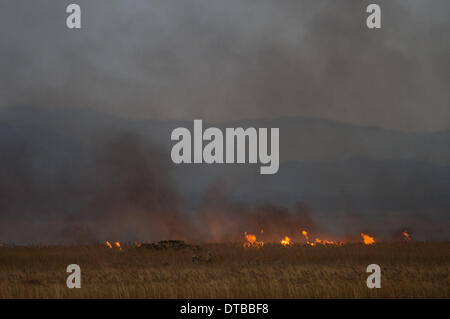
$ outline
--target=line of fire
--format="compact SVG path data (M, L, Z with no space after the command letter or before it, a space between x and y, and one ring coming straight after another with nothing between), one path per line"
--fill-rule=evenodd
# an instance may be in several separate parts
M377 243L377 240L372 236L362 232L360 233L361 239L360 241L351 241L327 239L316 237L310 238L307 230L300 230L298 240L287 236L282 237L279 243L270 242L270 244L278 244L284 247L291 247L295 245L313 246L341 246L349 244L360 243L364 245L373 245ZM245 248L263 248L266 242L262 239L264 236L264 229L261 229L258 237L254 234L245 232L242 246ZM151 243L134 242L133 245L138 248L145 247L160 248L170 246L175 246L179 247L187 245L181 240L170 240L166 241L161 241L157 244ZM110 241L106 240L105 244L107 248L122 250L122 245L117 241ZM408 230L404 230L401 234L403 242L409 242L412 238Z

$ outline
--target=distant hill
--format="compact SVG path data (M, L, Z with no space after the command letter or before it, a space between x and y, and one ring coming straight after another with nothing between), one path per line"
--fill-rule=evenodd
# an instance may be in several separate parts
M376 160L391 159L407 159L445 165L450 163L450 131L410 133L373 127L361 126L305 117L289 117L270 120L253 120L229 122L212 125L220 127L280 127L280 158L282 162L299 161L327 161L351 159L355 157L368 158ZM78 141L87 141L94 135L116 130L137 132L157 144L169 149L171 145L170 133L173 128L181 126L192 127L192 121L159 121L149 120L135 121L123 119L107 114L88 109L12 107L0 109L0 125L9 125L13 127L33 127L52 131L57 134ZM204 123L205 128L209 125Z

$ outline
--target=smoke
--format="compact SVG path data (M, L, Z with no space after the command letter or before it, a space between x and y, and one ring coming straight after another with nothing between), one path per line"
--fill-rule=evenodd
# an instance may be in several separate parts
M224 242L241 240L245 232L256 234L261 238L267 241L273 241L278 242L282 234L291 236L298 235L301 227L314 231L318 229L309 215L314 212L304 203L299 203L292 209L280 206L270 204L252 205L231 202L226 195L224 187L220 184L214 184L207 192L199 205L197 216L202 230L200 236L214 242Z
M255 206L230 202L221 184L213 185L205 195L195 212L187 212L183 201L172 180L169 154L146 141L136 133L99 130L85 149L67 147L60 153L55 145L48 149L42 149L43 145L35 144L24 137L24 141L10 140L2 144L2 160L0 189L3 195L0 199L0 241L16 243L40 243L85 244L111 239L125 241L151 241L176 238L185 240L222 242L240 240L244 232L263 232L266 240L278 241L280 232L292 236L299 231L300 226L313 230L315 226L310 217L311 210L304 204L299 204L293 210L283 207L268 204Z
M260 175L250 166L179 167L174 169L167 146L159 146L170 137L168 126L157 122L128 122L94 112L74 109L69 112L50 108L12 108L0 114L3 120L0 124L0 242L23 244L37 243L76 244L99 242L106 240L133 241L155 241L165 239L182 239L195 242L222 242L242 240L245 232L257 235L258 239L277 242L286 235L298 241L301 229L306 229L310 235L326 239L347 238L357 240L361 230L378 238L390 239L406 226L418 240L448 239L448 178L450 171L447 166L440 167L416 161L362 161L358 160L283 164L279 173L268 178Z
M357 239L361 231L383 238L390 239L406 226L419 239L447 239L448 218L447 210L448 169L413 162L413 169L401 170L407 165L403 161L393 166L387 162L379 167L370 161L359 167L353 160L344 165L333 162L323 164L317 163L305 166L285 165L277 175L265 178L249 169L234 166L218 172L209 167L201 169L191 167L189 173L180 167L174 172L168 148L160 146L139 126L92 112L76 111L58 113L55 109L14 108L0 116L6 121L0 124L0 242L23 244L77 244L99 242L106 240L133 241L155 241L165 239L181 239L197 242L222 242L242 240L245 232L256 234L259 239L276 242L286 235L298 240L301 229L306 229L311 236ZM343 184L349 191L336 192ZM145 123L149 125L157 127L158 123Z
M65 243L98 241L107 238L153 240L162 238L185 237L185 233L188 229L189 220L181 222L182 201L171 182L167 155L156 147L143 142L137 134L126 132L102 132L92 138L87 149L66 147L59 152L56 144L50 149L37 149L38 145L29 142L13 140L2 144L2 165L0 171L0 213L1 225L0 240L16 242L61 242Z
M184 233L188 229L186 220L184 228L181 222L182 202L170 180L167 155L157 148L142 144L137 136L133 134L122 134L104 145L99 146L96 156L96 162L101 164L97 173L94 187L98 190L96 196L88 204L87 211L96 220L105 224L105 229L110 231L109 236L119 236L114 230L121 226L129 231L131 235L141 238L153 239L168 236L185 237Z
M449 42L446 37L450 31L448 14L450 3L446 0L378 0L382 10L382 30L368 30L365 24L367 6L371 1L333 0L311 1L194 0L182 1L117 0L77 1L82 9L82 30L69 31L65 25L67 1L37 0L26 4L13 0L5 0L0 3L1 71L0 78L1 106L32 103L39 106L91 107L129 118L175 119L190 120L194 118L215 121L300 115L411 131L424 130L436 131L450 128L449 99Z
M449 128L449 43L446 39L450 29L447 0L421 1L378 0L382 10L382 30L370 31L365 26L367 1L344 1L200 0L178 1L117 0L77 1L82 7L82 30L70 31L64 26L67 1L35 0L32 4L11 0L3 0L0 5L0 92L1 96L0 151L0 241L19 243L85 243L110 239L153 241L168 238L223 241L240 237L245 230L274 241L280 235L296 234L302 226L313 232L353 234L363 230L386 236L405 223L424 238L447 237L449 170L419 163L411 168L401 162L389 172L390 162L379 168L373 162L361 167L349 163L341 169L333 162L326 171L322 163L300 164L273 177L271 187L265 187L262 177L254 177L245 193L265 198L265 203L247 204L235 199L225 184L211 186L195 208L187 208L191 193L185 198L174 180L167 150L149 141L141 128L125 129L112 117L98 119L92 109L101 109L124 118L178 119L216 121L302 115L411 131L426 130L435 131ZM308 131L305 147L310 144L324 157L300 157L315 160L358 156L367 146L365 136L358 136L341 149L334 135L329 145L322 142L327 130ZM389 160L391 154L402 154L401 158L446 159L438 150L447 143L443 135L441 143L423 141L432 151L412 145L406 152L379 154ZM335 191L337 183L350 184L356 207L346 207L345 212L324 212L320 202L335 209L343 200ZM271 200L277 196L298 200L305 194L310 197L297 204L285 205ZM52 106L51 113L28 109L19 116L8 113L23 112L16 105L33 105L36 109ZM395 144L386 134L378 143L396 149L403 139ZM90 110L81 120L72 108L81 106ZM296 180L311 182L298 191ZM242 175L234 185L239 188L248 175ZM199 184L201 175L183 183ZM379 153L369 151L362 154L375 158ZM278 185L281 189L276 195L270 192ZM294 175L300 169L304 176Z

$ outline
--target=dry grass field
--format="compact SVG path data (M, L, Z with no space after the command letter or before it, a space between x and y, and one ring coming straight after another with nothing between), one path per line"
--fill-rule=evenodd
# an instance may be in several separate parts
M218 244L202 245L197 252L189 248L178 250L172 249L157 251L125 245L122 251L101 246L53 247L0 247L0 298L450 298L450 243L381 243L369 246L354 244L337 247L323 247L267 245L260 249L246 248L236 244ZM382 289L368 289L366 285L366 266L372 263L380 264L382 271ZM82 275L82 289L68 289L66 285L66 266L73 263L80 264Z

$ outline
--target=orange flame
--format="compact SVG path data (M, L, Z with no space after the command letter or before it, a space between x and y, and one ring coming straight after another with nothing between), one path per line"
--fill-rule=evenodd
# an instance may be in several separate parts
M308 234L306 230L302 230L302 232L301 232L304 237L305 237L306 241L309 241Z
M411 236L410 235L407 231L406 229L402 234L403 234L404 238L406 241L410 241L411 240Z
M315 243L314 242L310 242L309 239L308 234L306 230L302 230L301 233L304 236L306 243L307 244L311 246L315 246Z
M121 250L122 250L122 248L119 242L115 242L115 246Z
M363 237L363 241L365 245L370 245L375 243L375 241L374 237L372 237L366 234L362 233L361 234L362 239Z
M113 248L109 241L106 241L106 246L110 248Z
M265 245L263 241L258 241L256 240L256 236L253 234L247 234L245 231L245 237L247 241L248 242L244 243L244 247L252 247L259 248Z
M256 240L256 236L253 234L249 234L245 233L245 236L248 242L248 243L253 244Z
M316 238L315 241L315 243L323 245L341 245L344 243L340 242L336 242L331 240L322 240L318 238Z
M301 233L304 237L306 241L306 245L307 244L311 246L316 246L316 244L325 245L343 245L346 243L342 242L338 242L331 240L324 240L317 238L313 241L309 241L309 237L307 232L306 230L302 230Z
M281 241L280 243L285 247L294 244L290 241L292 240L287 236L285 236Z

